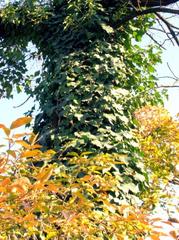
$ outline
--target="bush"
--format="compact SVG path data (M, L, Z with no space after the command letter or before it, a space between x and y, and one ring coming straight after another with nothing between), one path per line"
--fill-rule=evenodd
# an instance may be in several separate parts
M2 124L0 126L4 130L9 148L1 154L0 165L0 215L1 221L0 225L1 239L91 239L145 239L145 237L151 235L151 239L157 239L162 233L157 232L152 223L159 220L149 217L149 212L140 206L139 195L140 191L139 183L147 182L143 175L136 172L131 173L130 159L126 155L114 154L100 154L96 155L89 152L85 152L80 155L74 152L62 159L60 155L51 149L45 152L41 151L41 147L37 142L37 135L30 133L14 134L12 130L32 121L30 117L23 117L14 121L9 128ZM40 161L44 162L41 167L36 167L36 163ZM53 162L54 157L59 160Z

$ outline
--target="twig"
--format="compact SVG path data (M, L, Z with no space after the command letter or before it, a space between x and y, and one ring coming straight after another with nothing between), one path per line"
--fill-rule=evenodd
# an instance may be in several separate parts
M162 78L164 79L168 78L172 79L176 81L178 81L178 78L177 78L170 76L161 76L163 77L158 77L159 79L163 79Z
M172 25L158 13L155 13L160 20L164 22L168 29L170 33L174 39L178 46L179 46L179 41L174 30L172 29Z
M30 95L24 102L17 106L13 106L13 108L18 108L24 105L31 97Z
M178 78L173 71L170 66L168 62L167 61L167 65L170 71L176 80L177 78L178 80Z
M159 85L161 86L157 86L157 88L179 88L179 85Z
M148 35L150 39L151 37L151 40L155 42L158 46L165 50L167 49L155 39L151 34L147 33L146 32L147 37Z

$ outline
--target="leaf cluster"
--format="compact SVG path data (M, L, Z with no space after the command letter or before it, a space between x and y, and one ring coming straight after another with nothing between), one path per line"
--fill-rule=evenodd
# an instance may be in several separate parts
M49 164L55 153L52 149L42 153L40 144L36 144L37 136L31 133L14 134L12 130L30 122L31 117L24 117L14 121L9 128L2 124L0 126L6 134L9 145L9 149L1 154L0 167L0 205L1 209L0 213L1 221L0 225L1 239L54 239L118 239L143 239L150 234L152 239L157 239L164 234L156 231L153 225L159 219L150 219L148 213L134 204L130 204L126 200L122 202L116 202L110 192L114 192L119 201L122 190L127 196L130 191L135 191L136 186L131 184L127 184L125 175L127 175L128 167L128 159L126 155L116 154L102 154L90 157L91 152L85 152L80 155L73 153L69 154L66 159L59 157L61 164ZM121 173L116 169L116 165L124 166L125 172ZM41 167L35 167L35 163L42 160L45 164ZM68 168L63 162L67 160ZM13 148L19 144L19 148ZM26 140L22 139L26 136Z

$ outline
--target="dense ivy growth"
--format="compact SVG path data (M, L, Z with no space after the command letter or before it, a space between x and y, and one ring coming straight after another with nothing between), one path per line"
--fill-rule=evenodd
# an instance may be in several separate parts
M2 48L2 66L12 66L9 70L2 69L1 83L2 91L6 91L7 96L11 96L12 86L16 85L19 92L21 83L27 93L35 96L40 105L40 112L36 118L35 125L35 131L40 132L42 145L49 147L54 147L61 150L61 146L72 147L77 151L86 150L95 150L105 152L125 152L136 146L131 136L131 130L134 126L132 113L138 108L148 103L155 104L162 101L160 95L156 89L156 80L154 76L155 66L160 60L158 51L152 46L142 49L135 41L140 41L147 30L154 22L153 16L142 17L134 20L119 28L115 25L123 15L130 11L126 4L109 3L92 0L84 1L77 1L47 1L44 5L39 1L27 1L10 4L2 10L1 16L5 24L5 29ZM41 75L35 74L36 88L30 89L30 79L23 76L26 70L25 61L28 51L27 44L31 40L43 58L43 69ZM12 32L6 32L11 28ZM12 29L13 25L17 27Z
M10 97L13 85L17 85L18 91L23 85L26 92L36 98L40 106L40 113L36 116L34 130L40 134L40 143L47 148L52 148L61 153L72 151L80 152L89 151L99 153L115 153L126 154L130 157L129 166L139 173L145 175L144 180L148 180L139 163L141 157L137 142L131 131L136 127L133 118L133 111L147 104L155 104L162 103L162 98L156 89L155 66L160 60L159 50L152 45L142 49L137 42L141 41L148 28L154 24L155 20L152 15L142 17L117 27L117 23L121 17L131 10L127 4L110 4L106 2L93 0L84 1L80 0L47 2L31 1L18 2L8 5L1 10L1 16L4 27L2 42L8 47L1 50L6 52L6 58L2 56L4 66L8 65L11 60L13 69L3 73L1 83L3 90L6 90L6 95ZM25 60L29 54L32 58L37 55L42 57L43 61L42 71L35 73L32 83L24 74L26 69ZM28 53L28 45L30 41L36 46L36 52ZM138 179L141 190L147 186ZM11 75L15 76L9 86ZM116 171L125 171L120 166ZM35 82L35 88L31 85ZM15 79L17 75L19 82ZM132 180L135 185L135 179Z

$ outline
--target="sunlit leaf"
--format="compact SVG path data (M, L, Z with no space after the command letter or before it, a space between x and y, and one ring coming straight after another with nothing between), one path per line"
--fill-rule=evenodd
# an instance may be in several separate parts
M38 150L28 150L30 151L26 151L22 152L21 157L26 157L26 158L30 157L34 157L40 154L41 152Z
M7 153L13 157L14 158L16 158L16 151L12 150L7 150Z
M15 143L19 144L26 149L30 149L31 147L32 146L25 141L21 140L16 140Z
M10 129L14 129L20 127L29 123L32 121L32 117L22 117L20 118L19 118L12 122L11 127L10 125Z
M38 174L36 178L40 181L42 182L47 181L50 177L53 171L54 167L52 166L47 168L42 169L42 171Z
M4 124L0 124L0 128L3 129L4 133L8 136L10 135L10 129L5 126Z

